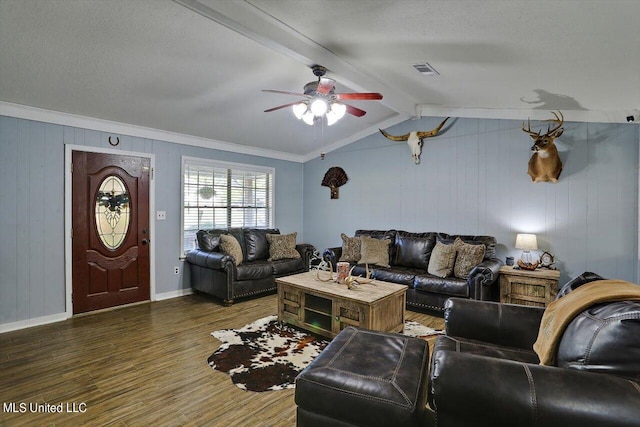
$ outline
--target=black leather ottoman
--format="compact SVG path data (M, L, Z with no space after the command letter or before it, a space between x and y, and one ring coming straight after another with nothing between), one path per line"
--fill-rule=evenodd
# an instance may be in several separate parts
M297 427L324 426L365 426L376 427L423 425L427 412L425 408L428 370L428 343L423 340L396 334L346 327L296 379L295 401L297 405Z

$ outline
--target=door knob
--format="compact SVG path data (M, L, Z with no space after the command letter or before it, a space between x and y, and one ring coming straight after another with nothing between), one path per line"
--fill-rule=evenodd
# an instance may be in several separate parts
M148 239L143 239L141 243L143 244L141 245L146 245L150 242L149 241Z

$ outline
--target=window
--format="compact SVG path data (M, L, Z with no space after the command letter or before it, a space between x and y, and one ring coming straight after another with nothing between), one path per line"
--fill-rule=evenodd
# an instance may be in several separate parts
M250 165L212 161L187 157L183 157L182 166L183 211L182 218L183 241L182 248L186 252L196 247L196 232L201 229L236 227L258 227L269 228L273 226L273 193L274 169Z

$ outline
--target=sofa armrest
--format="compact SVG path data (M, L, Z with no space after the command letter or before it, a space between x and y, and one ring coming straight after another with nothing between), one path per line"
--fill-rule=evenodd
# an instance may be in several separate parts
M336 247L332 248L325 248L322 255L322 259L327 262L331 262L332 267L335 272L336 270L336 266L342 254L342 247Z
M313 245L304 243L296 244L296 249L300 254L304 262L305 271L309 271L310 261L312 256L316 249Z
M543 366L441 350L435 353L430 377L429 402L436 412L439 427L482 426L494 427L503 425L560 427L579 426L637 426L640 419L640 386L626 379L612 375L586 372L555 367Z
M503 263L498 258L490 258L484 260L479 264L474 267L471 271L468 279L469 293L470 298L484 301L499 300L499 295L498 283L499 279L499 270Z
M545 308L508 304L486 301L480 301L461 298L450 298L445 304L445 327L447 335L475 340L505 346L532 350L533 344L537 338L541 320Z
M219 252L209 252L198 249L194 249L187 253L186 260L191 264L206 268L217 270L223 270L235 267L235 263L233 257Z

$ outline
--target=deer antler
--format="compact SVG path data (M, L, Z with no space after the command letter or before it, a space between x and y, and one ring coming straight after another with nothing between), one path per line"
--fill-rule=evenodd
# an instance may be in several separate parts
M357 285L361 285L370 283L374 280L370 278L370 271L368 268L368 264L365 264L366 272L366 277L362 278L361 276L352 276L352 272L355 266L351 268L347 277L345 280L345 284L346 284L348 289L353 289Z
M329 260L328 265L329 263L329 272L330 274L328 279L322 279L320 276L320 269L317 269L316 272L316 279L323 282L327 282L334 281L332 264Z
M545 120L543 121L549 122L558 123L558 125L552 129L550 129L550 124L547 131L546 136L553 137L557 137L561 135L563 131L562 127L564 122L564 118L560 110L557 112L560 114L560 118L556 112L552 112L555 117L555 119L551 119Z
M537 138L544 137L550 137L555 138L561 135L563 131L562 127L564 122L564 118L560 110L559 112L560 116L555 112L551 112L555 117L555 119L542 120L548 122L558 123L558 125L552 129L548 127L546 134L541 136L540 131L536 132L531 131L530 122L530 118L528 121L527 129L524 128L524 121L522 125L522 130L527 133Z

